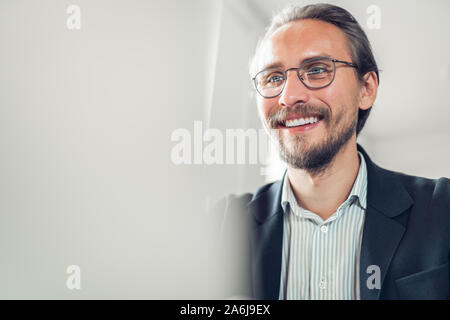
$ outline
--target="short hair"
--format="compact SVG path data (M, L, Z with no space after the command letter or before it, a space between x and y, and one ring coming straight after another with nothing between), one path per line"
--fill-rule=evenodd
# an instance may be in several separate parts
M353 62L358 68L355 68L359 81L363 82L363 76L369 72L375 71L379 84L379 71L372 50L370 43L365 33L355 18L346 10L340 7L334 5L321 3L322 4L315 4L302 7L289 6L274 16L270 25L267 29L265 34L260 40L250 66L250 72L254 74L257 54L264 41L283 25L299 20L312 19L323 21L334 25L340 29L346 36L350 50L350 54ZM359 109L358 114L358 119L356 131L357 137L363 128L372 108L372 106L366 110Z

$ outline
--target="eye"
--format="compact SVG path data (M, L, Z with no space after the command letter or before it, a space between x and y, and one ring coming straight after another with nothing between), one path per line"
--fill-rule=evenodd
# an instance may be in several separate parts
M279 72L274 72L270 73L264 77L263 85L267 87L273 87L281 85L285 79L283 74Z
M268 82L270 82L275 83L283 80L283 77L280 75L272 75L274 76L270 76L267 81Z
M303 67L301 71L303 75L305 75L307 79L311 81L316 80L320 80L328 78L333 72L333 65L329 63L322 61L317 61Z
M307 72L308 75L316 75L327 72L327 69L326 69L322 67L314 67L310 69Z

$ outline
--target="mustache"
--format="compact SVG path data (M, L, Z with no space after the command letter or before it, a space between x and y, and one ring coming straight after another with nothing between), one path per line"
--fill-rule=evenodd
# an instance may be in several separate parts
M310 104L297 104L292 107L287 108L285 107L271 111L268 116L268 124L270 129L276 129L280 127L285 125L287 118L291 116L312 117L316 116L327 121L330 117L330 112L328 108L319 106L315 106Z

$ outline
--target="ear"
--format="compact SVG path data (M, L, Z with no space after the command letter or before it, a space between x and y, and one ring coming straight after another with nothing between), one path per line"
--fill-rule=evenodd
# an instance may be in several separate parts
M368 109L373 105L376 98L378 87L378 79L376 74L374 71L370 71L372 72L369 72L363 76L363 81L361 85L360 98L360 104L359 108L363 110L367 110Z

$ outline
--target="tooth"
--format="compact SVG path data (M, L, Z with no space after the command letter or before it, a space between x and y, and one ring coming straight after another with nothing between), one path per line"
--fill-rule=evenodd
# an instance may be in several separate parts
M302 118L287 120L283 124L287 127L294 127L307 124L311 124L315 123L319 121L318 117L311 117L307 118Z

